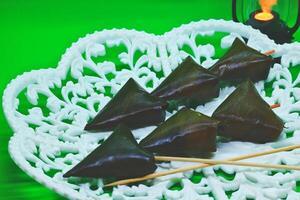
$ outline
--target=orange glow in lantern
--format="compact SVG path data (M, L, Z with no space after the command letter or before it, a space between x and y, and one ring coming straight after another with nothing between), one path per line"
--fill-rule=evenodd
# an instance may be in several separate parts
M277 0L260 0L260 4L262 11L263 12L260 12L255 15L255 19L263 21L268 21L273 19L274 17L274 15L272 13L272 7L277 4Z

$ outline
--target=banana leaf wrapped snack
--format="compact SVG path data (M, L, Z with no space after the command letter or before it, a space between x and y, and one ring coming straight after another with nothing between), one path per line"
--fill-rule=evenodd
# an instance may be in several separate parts
M101 178L114 178L118 179L131 178L143 176L152 173L156 170L155 160L153 154L149 153L140 147L136 141L130 130L125 126L119 125L114 131L109 138L105 141L71 170L64 174L64 177L68 177L73 176L78 177Z
M187 107L195 107L201 104L203 104L216 97L218 97L219 93L219 81L218 77L208 70L204 68L195 62L191 57L187 57L158 87L151 94L169 102L174 103L178 106L180 105L184 105Z
M240 39L236 38L231 47L225 55L215 64L209 70L220 77L219 78L223 81L236 82L240 82L249 79L255 82L266 79L268 75L271 68L275 62L273 58L269 56L267 56L252 48L243 43Z
M284 125L283 121L276 115L270 107L261 97L257 91L253 83L249 80L242 83L215 111L212 117L220 121L219 129L218 131L219 135L230 138L234 140L244 141L258 143L262 143L271 142L277 139L281 133L283 129Z
M216 135L219 122L204 115L198 112L189 109L183 108L165 122L160 125L151 133L140 142L140 145L147 150L159 155L180 156L198 157L216 151Z
M132 129L140 128L153 125L157 125L165 120L165 110L167 106L166 102L148 93L131 78L126 83L121 89L113 98L96 116L91 122L86 125L85 130L90 131L108 131L113 130L114 127L120 124L123 124Z

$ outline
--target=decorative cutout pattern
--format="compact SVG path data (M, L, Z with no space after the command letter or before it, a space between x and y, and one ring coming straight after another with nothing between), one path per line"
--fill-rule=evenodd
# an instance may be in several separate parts
M63 179L62 174L79 162L90 152L100 144L110 133L88 133L83 131L85 124L101 110L110 99L131 76L150 92L188 55L191 55L196 61L206 67L212 66L232 43L235 37L247 39L247 44L263 52L272 49L276 49L276 56L281 57L281 63L273 66L267 81L257 83L256 86L263 98L270 104L281 102L282 106L274 111L286 122L285 129L278 142L261 145L238 142L218 142L218 151L215 155L216 159L229 157L297 143L300 138L300 87L300 76L293 77L291 71L300 71L300 44L277 45L267 37L247 26L229 21L217 20L209 20L190 23L160 36L129 30L106 30L88 35L72 45L66 52L56 69L48 69L29 72L18 77L10 83L4 93L3 104L5 114L14 132L9 145L9 150L13 159L22 169L36 180L62 195L71 199L216 199L220 200L229 199L286 199L291 200L300 199L300 193L296 193L296 181L300 181L300 173L295 171L270 171L259 169L231 166L218 166L191 172L163 177L134 186L118 186L111 191L103 190L103 179L83 179L75 178ZM300 165L300 149L251 160L276 164L283 164ZM233 87L222 88L219 97L203 106L199 106L197 110L210 116L214 110L234 89ZM186 163L173 162L160 164L158 171L189 165ZM151 132L155 127L134 130L135 138L141 139Z

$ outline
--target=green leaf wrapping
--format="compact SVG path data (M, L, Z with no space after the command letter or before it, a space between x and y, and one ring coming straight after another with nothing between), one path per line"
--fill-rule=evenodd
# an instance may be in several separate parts
M219 76L222 81L239 82L244 80L249 79L255 82L266 79L269 73L270 68L274 64L274 60L269 56L267 56L250 47L245 44L238 38L233 42L233 44L226 54L215 64L209 70L215 74L215 75Z
M154 95L170 102L177 104L177 106L181 105L185 105L187 107L195 107L199 105L207 102L213 98L218 97L219 93L218 77L212 73L208 70L197 64L191 57L187 57L162 83L151 93Z
M253 83L249 80L242 83L215 111L212 117L220 121L219 130L219 135L230 138L234 140L245 141L257 143L263 143L270 142L276 140L282 131L284 126L283 121L274 113L270 107L261 97L257 91Z
M216 151L216 135L218 124L219 122L204 115L198 112L189 109L183 108L165 122L157 127L155 130L140 142L140 145L144 148L152 152L160 155L181 156L201 156L207 153Z
M126 127L122 125L119 125L108 139L104 141L104 143L98 147L78 164L64 175L64 177L76 176L77 177L105 178L112 178L121 179L139 177L154 172L156 168L154 156L141 148L136 141L130 130Z
M167 103L157 97L153 96L148 93L141 87L131 78L127 82L115 96L96 116L91 122L86 125L85 130L92 131L106 131L113 130L118 124L123 124L132 129L140 128L153 125L157 125L165 120L165 108L167 107Z

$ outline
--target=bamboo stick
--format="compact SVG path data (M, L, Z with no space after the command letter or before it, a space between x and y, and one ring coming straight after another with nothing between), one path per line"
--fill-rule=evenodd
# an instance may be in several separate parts
M281 106L281 104L274 104L270 106L272 108L270 109L274 109L277 108Z
M275 50L270 50L263 53L264 54L267 56L269 56L275 53Z
M246 166L251 167L266 168L279 169L296 170L300 170L300 166L283 165L269 164L262 163L242 162L232 161L222 160L202 159L194 158L174 157L169 157L159 156L154 158L156 159L154 160L161 161L172 161L191 162L196 162L214 165L227 165Z
M109 187L119 185L124 185L128 184L156 178L163 176L179 173L207 167L214 166L214 164L199 164L191 166L170 170L161 172L154 173L141 177L123 180L117 181L103 186L105 187ZM252 158L263 156L286 151L292 150L300 148L300 145L292 145L290 146L284 147L265 151L253 153L227 159L228 160L218 160L221 161L237 161Z

